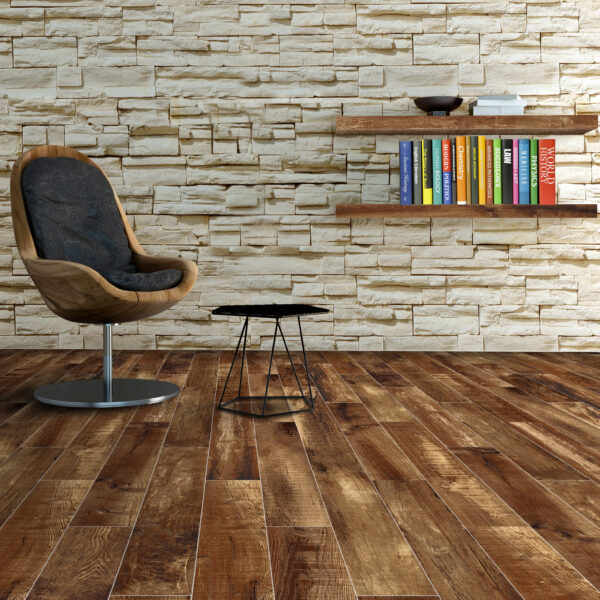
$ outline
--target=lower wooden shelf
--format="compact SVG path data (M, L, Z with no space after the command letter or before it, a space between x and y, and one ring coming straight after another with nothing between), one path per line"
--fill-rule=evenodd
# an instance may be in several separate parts
M598 218L597 204L530 205L411 205L389 204L337 204L336 209L336 217L375 218L484 218L488 217L493 218Z

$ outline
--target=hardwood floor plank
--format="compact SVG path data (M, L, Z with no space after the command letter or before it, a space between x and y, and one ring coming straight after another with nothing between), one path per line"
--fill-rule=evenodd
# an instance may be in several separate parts
M358 398L346 384L343 379L333 366L327 363L319 363L313 362L310 366L311 375L323 398L327 402L350 402L348 403L358 402Z
M238 481L207 481L200 534L193 600L230 600L234 598L245 598L259 600L274 600L260 485L258 481Z
M0 526L6 520L18 505L57 458L62 449L57 448L21 448L16 452L5 462L0 467Z
M92 481L41 481L0 530L0 562L3 566L0 570L0 599L24 600L51 553L91 485Z
M133 424L128 426L109 457L73 520L73 526L133 526L166 434L166 427L152 424L142 425Z
M600 487L597 483L590 481L543 481L542 483L551 490L564 501L600 528Z
M477 600L484 598L491 600L522 600L520 596L493 562L432 489L426 481L382 481L376 481L376 486L431 580L436 590L444 600Z
M426 477L431 486L483 548L525 600L558 600L586 598L591 600L600 598L600 593L559 554L465 467L463 463L428 432L417 423L388 423L384 426L409 457Z
M67 447L73 440L82 428L92 417L97 411L84 409L80 410L66 409L53 409L54 414L47 420L30 436L24 441L23 446L30 447Z
M364 469L372 480L383 479L393 480L416 479L422 479L422 476L401 450L397 446L382 427L370 414L362 403L331 403L329 407L349 443L358 457Z
M555 376L565 383L583 387L593 389L599 386L600 382L596 379L587 376L581 372L574 372L569 368L565 368L556 360L545 358L540 354L526 353L515 353L513 356L514 359L538 369L542 373Z
M380 384L385 387L411 387L413 384L396 369L391 366L388 361L384 361L378 356L369 352L357 352L350 354L351 358L355 361Z
M302 413L295 416L299 432L307 452L357 594L391 595L396 594L429 594L433 592L430 584L411 550L393 521L375 489L351 451L349 445L322 401L317 399L314 413ZM386 544L381 544L380 539L386 539Z
M326 527L330 524L295 424L291 422L278 422L263 420L255 423L259 459L266 520L267 526L306 527Z
M568 402L564 403L557 403L553 405L557 408L595 427L600 429L600 409L581 402Z
M31 435L55 413L54 409L37 402L30 402L24 406L3 423L0 427L0 464L10 457L22 444L27 438Z
M541 398L543 401L552 403L559 402L563 403L568 402L575 402L575 400L569 396L558 391L554 390L543 384L536 381L525 375L516 374L501 378L513 387L537 397Z
M539 375L528 375L531 379L561 394L569 397L576 401L581 401L586 402L600 409L600 394L599 390L593 390L571 383L566 382L560 377L556 375L543 373Z
M499 453L478 449L463 449L456 452L457 456L541 536L563 556L597 588L600 582L600 565L596 559L600 554L600 530L537 482Z
M177 595L162 596L156 595L149 595L145 596L135 595L131 595L123 596L111 594L110 600L189 600L189 596Z
M203 496L207 454L207 448L174 446L164 448L160 456L115 583L114 594L138 595L149 594L191 594L198 534Z
M84 598L108 598L117 569L130 534L130 529L126 527L69 527L27 598L31 600L46 600L53 598L64 600L80 600Z
M532 476L538 479L577 480L587 479L585 476L524 436L511 428L505 426L503 422L477 405L453 404L448 406L457 418L479 433L482 437L489 441L489 445L500 451L512 460Z
M355 600L354 592L333 533L330 527L278 527L269 529L269 543L276 600Z
M347 352L331 351L323 351L319 353L324 360L332 365L338 373L342 375L351 374L355 374L357 370L362 371L362 370Z

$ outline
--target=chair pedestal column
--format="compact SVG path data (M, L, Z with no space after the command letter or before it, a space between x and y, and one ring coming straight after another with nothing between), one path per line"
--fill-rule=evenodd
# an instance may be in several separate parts
M58 406L78 408L112 408L159 403L174 397L180 392L180 388L173 383L155 380L135 379L113 379L112 358L112 324L103 324L103 378L99 379L69 381L43 386L34 391L34 398L43 403Z

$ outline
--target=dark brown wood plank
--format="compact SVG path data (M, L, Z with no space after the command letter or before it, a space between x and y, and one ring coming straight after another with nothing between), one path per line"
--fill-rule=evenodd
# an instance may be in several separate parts
M359 368L356 362L352 359L348 353L337 351L323 351L318 354L336 369L336 371L342 375L349 374L355 374L363 369Z
M411 481L377 481L376 485L383 498L430 578L435 588L444 600L455 600L485 598L493 600L522 599L494 563L431 488L426 481Z
M349 445L322 400L317 399L314 413L303 413L296 415L295 419L319 486L353 583L357 594L393 595L398 594L431 594L433 590L410 548L397 528L370 481L350 449ZM384 545L379 542L383 539L387 540Z
M13 454L25 440L54 414L54 409L37 402L30 402L24 406L3 423L0 427L0 464Z
M600 428L600 408L581 402L570 402L566 403L556 403L552 405L557 408L597 428Z
M354 592L333 533L330 527L277 527L268 529L269 543L275 593L277 600L301 600L316 599L355 600Z
M406 379L399 371L394 369L388 362L384 361L378 356L373 353L367 352L356 352L351 354L351 357L370 375L381 385L385 387L412 387L413 384Z
M149 594L191 594L201 509L202 505L207 454L207 448L173 446L164 448L160 456L115 583L114 594L138 595Z
M91 485L91 481L41 481L0 530L0 561L2 565L0 572L0 598L11 599L24 599L43 567Z
M574 399L567 395L552 389L542 383L536 381L525 375L519 374L514 374L501 377L513 387L540 398L546 402L556 403L576 402Z
M327 363L318 363L314 362L309 366L311 375L323 398L327 402L358 402L358 398L346 384L343 379L333 366Z
M130 529L126 527L69 527L27 598L31 600L46 600L50 598L59 598L63 600L80 600L84 598L108 598L119 563L130 534Z
M434 490L473 536L521 595L529 600L558 600L586 598L600 599L600 593L557 552L553 549L513 511L468 470L462 462L422 427L417 423L385 423L386 427L394 439L425 476Z
M51 410L55 413L47 420L28 438L24 441L23 446L30 447L67 447L73 440L82 428L92 417L96 411L84 409L77 410L56 408Z
M333 403L328 406L360 461L363 467L371 479L403 480L408 479L422 479L422 476L389 436L389 435L369 413L362 403Z
M127 427L105 464L73 520L73 526L133 526L135 520L167 431L164 426L152 424L132 424Z
M528 205L500 205L411 205L389 204L363 204L336 204L336 217L341 218L435 218L529 218L585 218L593 219L597 218L597 204Z
M362 135L437 135L496 134L500 135L583 134L598 128L598 117L594 115L535 115L531 114L515 116L473 116L469 115L447 116L432 116L421 114L406 116L338 116L336 120L336 134L341 135L357 134Z
M544 481L543 484L551 490L564 501L600 528L600 487L597 483L590 481Z
M56 459L61 452L60 448L21 448L0 466L0 526L5 521Z
M600 531L588 521L499 453L487 450L470 448L456 451L457 456L541 536L563 556L597 588L600 582L600 564L597 559L600 554Z
M267 526L318 527L331 525L324 507L310 466L296 426L293 422L276 422L264 420L255 422L258 452L260 463L262 488Z
M193 600L226 600L234 598L254 598L262 600L273 600L273 593L260 484L258 481L238 481L207 481L200 534Z

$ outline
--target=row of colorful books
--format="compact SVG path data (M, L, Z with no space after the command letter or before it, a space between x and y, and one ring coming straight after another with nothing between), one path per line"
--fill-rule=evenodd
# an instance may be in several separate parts
M556 204L555 162L555 139L494 139L483 136L458 136L450 139L426 139L410 141L400 141L400 200L402 204Z

